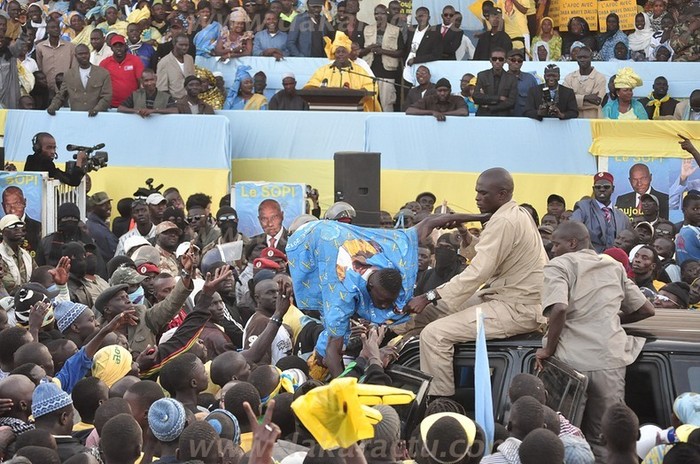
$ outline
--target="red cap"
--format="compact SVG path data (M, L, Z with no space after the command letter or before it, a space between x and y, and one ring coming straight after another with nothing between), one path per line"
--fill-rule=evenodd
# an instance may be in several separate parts
M265 258L257 258L253 261L253 265L255 269L268 269L276 271L280 270L280 266L275 262L269 259Z
M113 45L116 43L126 44L125 39L122 35L116 34L114 34L110 39L109 45Z
M260 256L263 258L271 259L273 258L277 258L282 259L286 261L287 260L287 256L281 251L274 247L268 247L264 249L261 252Z
M141 275L145 275L148 273L160 273L160 271L159 267L151 263L145 263L137 267L137 272Z
M614 184L614 177L608 172L598 172L594 177L594 183L605 180L606 181L611 182L609 183Z

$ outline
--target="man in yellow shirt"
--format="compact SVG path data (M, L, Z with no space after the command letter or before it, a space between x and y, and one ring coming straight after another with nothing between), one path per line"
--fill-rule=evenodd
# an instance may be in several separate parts
M506 34L510 37L513 42L513 49L525 49L528 55L530 54L530 35L527 22L527 15L533 0L498 0L495 5L501 8L503 12L503 16Z

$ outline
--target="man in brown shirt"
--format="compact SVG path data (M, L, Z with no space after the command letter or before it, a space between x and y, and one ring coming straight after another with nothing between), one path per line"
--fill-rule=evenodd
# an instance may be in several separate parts
M406 114L411 115L430 115L435 116L438 121L445 121L447 115L458 116L468 116L469 112L467 107L463 98L455 95L451 95L451 85L448 79L442 77L436 84L436 93L427 95L411 106L406 110Z
M476 203L481 212L492 214L475 245L476 254L468 267L445 284L413 298L404 309L417 314L408 324L407 331L420 331L420 352L421 370L434 377L429 394L436 396L452 396L455 392L453 365L454 344L476 340L476 321L477 307L482 309L487 339L500 339L537 330L546 321L541 312L542 269L548 260L537 227L528 212L512 200L514 186L512 176L503 168L493 168L481 173L476 184ZM435 303L426 308L430 302Z
M46 26L47 39L38 43L36 47L36 59L39 69L45 73L50 88L54 93L59 90L56 86L56 75L60 73L65 73L74 65L74 55L75 45L60 38L60 26L57 20L49 19Z

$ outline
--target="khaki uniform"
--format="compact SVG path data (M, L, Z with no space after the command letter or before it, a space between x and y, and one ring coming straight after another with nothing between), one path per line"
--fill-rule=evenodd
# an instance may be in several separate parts
M498 339L534 331L543 326L545 319L541 313L541 292L543 280L542 270L547 260L546 254L538 230L531 216L514 201L510 201L501 207L490 219L475 247L476 255L465 270L437 289L441 299L436 306L430 305L407 325L408 331L422 331L420 337L421 370L433 376L430 395L452 396L455 390L453 375L453 358L454 344L476 340L476 309L480 307L485 315L484 325L487 339Z
M598 255L592 250L581 250L555 258L544 267L544 288L542 302L545 316L554 304L560 303L568 305L565 324L554 356L585 374L589 380L582 428L588 442L596 443L602 431L601 425L603 413L613 404L624 401L625 379L625 367L632 363L641 351L644 344L644 338L627 336L622 327L618 315L619 311L629 314L636 311L645 304L646 299L637 286L627 277L623 268L614 260L606 255ZM542 343L546 346L546 336Z
M578 118L593 119L598 119L602 118L602 109L600 105L595 105L588 102L583 102L586 95L594 94L598 96L602 99L607 93L607 78L594 68L589 75L581 75L579 70L574 71L564 77L564 86L571 88L574 91L579 113Z

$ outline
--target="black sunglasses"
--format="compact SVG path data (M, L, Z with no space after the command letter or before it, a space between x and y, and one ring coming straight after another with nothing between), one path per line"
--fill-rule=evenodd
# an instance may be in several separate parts
M504 62L505 60L505 58L503 57L491 57L490 61L494 62L498 61L499 62Z

